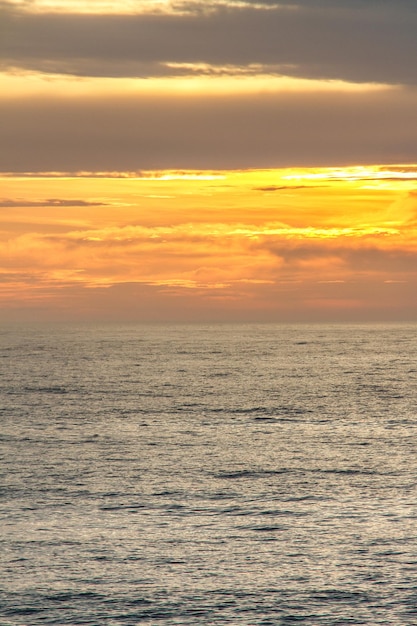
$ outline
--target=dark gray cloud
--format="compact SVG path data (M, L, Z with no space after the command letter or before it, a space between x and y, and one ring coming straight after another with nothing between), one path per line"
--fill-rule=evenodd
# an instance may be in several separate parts
M388 0L228 0L228 4L245 4L250 5L280 6L305 7L336 8L340 9L342 8L351 10L354 8L362 10L370 7L374 8L390 10L395 10L399 8L411 10L417 10L415 0Z
M384 91L353 93L280 93L215 95L197 94L154 96L148 95L69 97L10 99L0 101L0 171L10 172L77 171L129 171L170 168L181 169L200 169L296 166L344 165L362 163L415 163L417 159L417 89L393 89Z
M417 54L417 3L404 0L395 3L381 0L352 2L317 0L310 2L305 1L286 6L275 7L276 2L248 3L244 6L218 6L211 11L199 11L200 3L192 3L190 13L131 15L90 15L54 13L31 13L3 3L3 40L1 54L3 66L79 75L109 76L145 76L170 75L188 71L168 64L206 63L221 67L231 65L251 71L250 64L258 64L264 71L310 78L341 79L352 81L413 84L417 82L416 58Z

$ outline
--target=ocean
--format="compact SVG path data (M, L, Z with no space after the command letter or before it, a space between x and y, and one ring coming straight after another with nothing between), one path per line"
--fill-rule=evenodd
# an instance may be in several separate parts
M153 324L73 324L0 326L1 456L0 626L71 625L225 625L417 625L417 325Z

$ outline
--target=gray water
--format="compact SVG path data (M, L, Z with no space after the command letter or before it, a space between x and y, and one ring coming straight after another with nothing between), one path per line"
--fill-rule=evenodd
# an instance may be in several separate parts
M128 625L145 624L337 625L341 624L396 625L417 624L417 326L154 325L58 326L3 326L0 330L2 476L1 480L0 625Z

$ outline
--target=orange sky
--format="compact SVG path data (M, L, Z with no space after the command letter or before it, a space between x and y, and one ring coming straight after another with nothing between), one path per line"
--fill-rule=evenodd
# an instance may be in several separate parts
M417 9L405 0L396 3L338 0L280 0L146 1L138 0L108 1L0 0L2 48L0 79L0 320L225 320L284 321L415 320L417 308L417 87L415 76Z
M415 189L417 166L395 167L369 167L232 171L167 171L134 173L73 176L4 177L2 181L1 222L1 301L3 318L75 319L284 320L413 319L416 304L417 270L416 264L417 196Z

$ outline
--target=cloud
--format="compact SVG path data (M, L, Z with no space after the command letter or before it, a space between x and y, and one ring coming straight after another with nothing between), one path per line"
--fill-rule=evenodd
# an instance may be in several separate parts
M240 280L279 282L283 280L322 281L355 281L360 277L378 277L382 281L403 281L413 277L417 280L417 252L412 229L405 240L404 233L374 229L295 228L242 225L182 223L176 226L146 227L137 225L81 228L61 232L39 231L10 234L7 245L1 251L3 266L33 272L75 271L74 280L97 286L122 282L128 279L163 284L171 284L185 281L194 287L233 283Z
M270 185L272 186L256 187L252 189L255 191L272 192L305 189L310 189L312 185L279 185L281 186ZM327 187L327 185L315 185L315 189L320 188Z
M403 1L393 3L380 1L333 2L323 0L285 3L265 2L228 3L209 5L198 2L187 4L189 12L158 13L129 15L58 13L24 10L17 5L3 4L3 28L6 34L2 46L3 67L88 76L119 76L146 77L193 72L180 64L204 64L215 67L232 67L250 70L251 63L258 65L260 71L317 79L340 79L356 82L368 82L416 84L417 79L414 61L417 55L417 11L414 3Z
M254 248L266 249L283 262L285 267L295 269L313 267L318 260L325 273L341 276L345 272L349 274L351 280L353 276L358 276L362 274L375 273L388 277L395 275L413 275L417 277L417 249L411 249L396 247L378 247L366 242L347 245L341 245L340 240L332 241L319 240L306 242L297 242L269 237L261 239L260 243L254 244Z
M375 8L386 10L395 10L399 8L406 9L416 12L416 5L414 0L396 0L394 6L390 0L224 0L223 4L245 4L249 6L255 5L275 6L288 6L293 8L310 7L341 9L357 9L362 10L371 8Z
M0 208L10 208L53 207L74 207L107 206L106 203L98 202L91 202L83 200L54 199L36 200L31 201L15 199L4 199L0 201Z
M214 290L201 288L191 289L184 285L160 285L148 282L128 281L112 285L92 288L88 284L63 282L58 290L55 281L42 276L34 285L26 284L24 289L14 292L12 298L6 296L1 298L0 319L12 321L85 320L128 321L194 321L201 322L224 321L284 321L288 322L337 321L392 321L415 320L416 294L416 283L389 283L379 280L357 280L351 283L279 281L272 285L268 283L239 283Z
M38 275L31 272L25 272L13 271L9 272L5 271L0 271L0 284L16 284L16 283L33 285L41 280Z
M19 97L0 100L0 141L2 148L0 155L0 171L8 172L89 171L130 171L164 169L228 169L296 166L345 165L355 163L406 163L416 161L417 127L415 123L417 106L417 89L393 89L380 92L342 94L330 91L325 93L297 92L276 92L237 94L178 93L174 92L155 94L144 92L116 95L103 91L80 97L60 95Z

